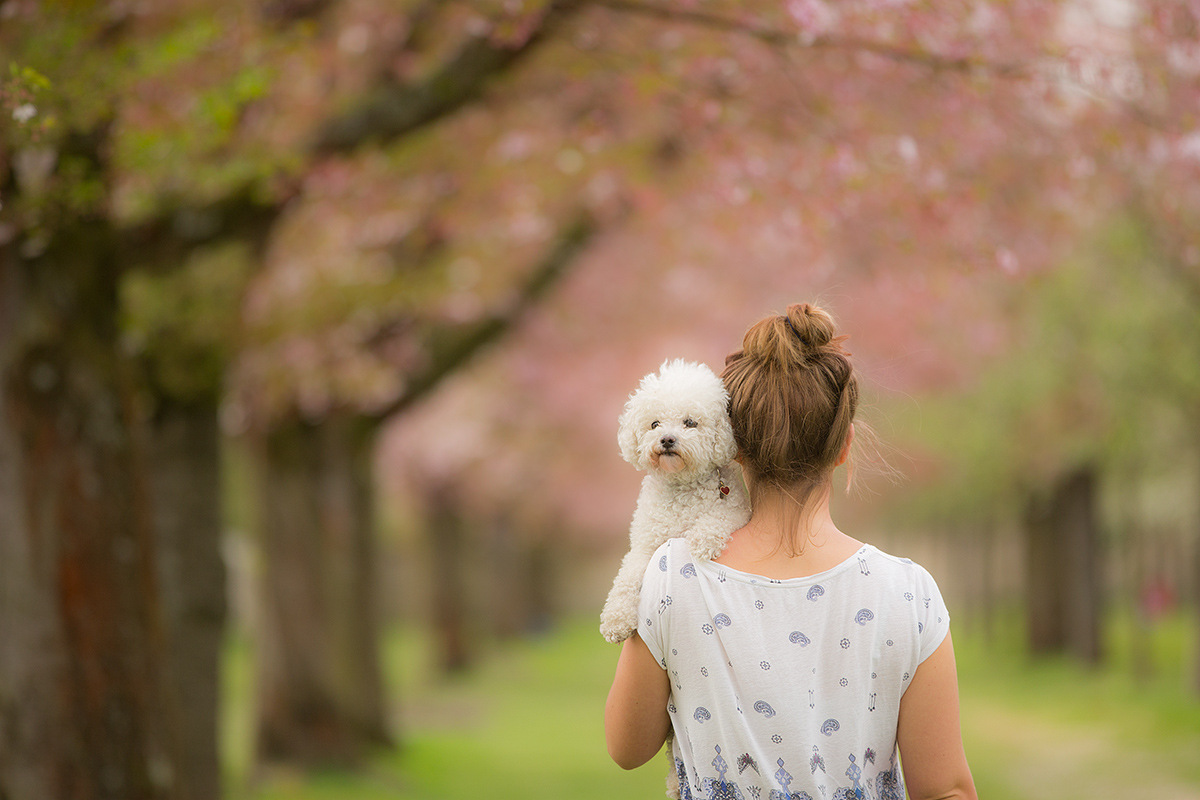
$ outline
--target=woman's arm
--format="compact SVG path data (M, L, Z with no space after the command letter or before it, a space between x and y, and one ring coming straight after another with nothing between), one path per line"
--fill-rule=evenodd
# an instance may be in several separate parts
M623 642L613 682L605 707L605 728L608 750L614 761L624 769L633 769L647 763L660 750L670 730L670 721L667 710L670 686L668 676L636 632Z
M900 703L897 737L907 789L911 800L976 800L977 796L972 776L963 749L960 726L957 675L952 641L948 632L943 642L918 668Z

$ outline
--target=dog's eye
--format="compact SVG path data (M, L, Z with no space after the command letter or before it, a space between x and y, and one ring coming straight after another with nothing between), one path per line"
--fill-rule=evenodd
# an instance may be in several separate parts
M654 429L660 426L660 422L656 420L651 423L650 428Z
M684 426L688 428L694 428L698 426L698 423L694 420L690 418L684 419Z

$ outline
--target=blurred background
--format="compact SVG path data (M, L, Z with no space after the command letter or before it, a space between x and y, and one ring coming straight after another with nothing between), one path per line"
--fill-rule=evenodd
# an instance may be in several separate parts
M1200 84L1200 4L1183 0L95 0L0 0L0 799L662 797L662 762L625 774L607 759L600 720L617 653L597 633L598 612L624 550L640 477L616 452L616 417L640 377L677 356L720 366L751 323L798 300L824 304L847 333L870 395L862 414L885 445L886 464L858 453L852 491L835 475L834 517L848 533L929 567L955 615L965 742L982 796L991 798L1200 797Z

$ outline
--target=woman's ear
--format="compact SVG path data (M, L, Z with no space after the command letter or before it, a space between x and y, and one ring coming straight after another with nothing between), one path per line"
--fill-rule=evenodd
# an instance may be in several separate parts
M854 438L854 432L855 434L853 423L851 423L848 432L844 445L838 456L835 466L840 466L846 462L849 456L850 448Z

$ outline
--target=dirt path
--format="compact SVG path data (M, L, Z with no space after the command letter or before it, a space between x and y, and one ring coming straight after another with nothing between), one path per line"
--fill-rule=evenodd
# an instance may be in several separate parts
M1075 725L1057 721L1025 709L1011 709L994 701L977 697L963 698L963 736L970 756L989 774L979 774L979 781L1004 786L1013 800L1094 800L1098 798L1117 798L1167 800L1200 800L1200 785L1183 777L1183 765L1194 765L1200 751L1200 737L1174 743L1168 752L1156 752L1129 746L1114 723Z

